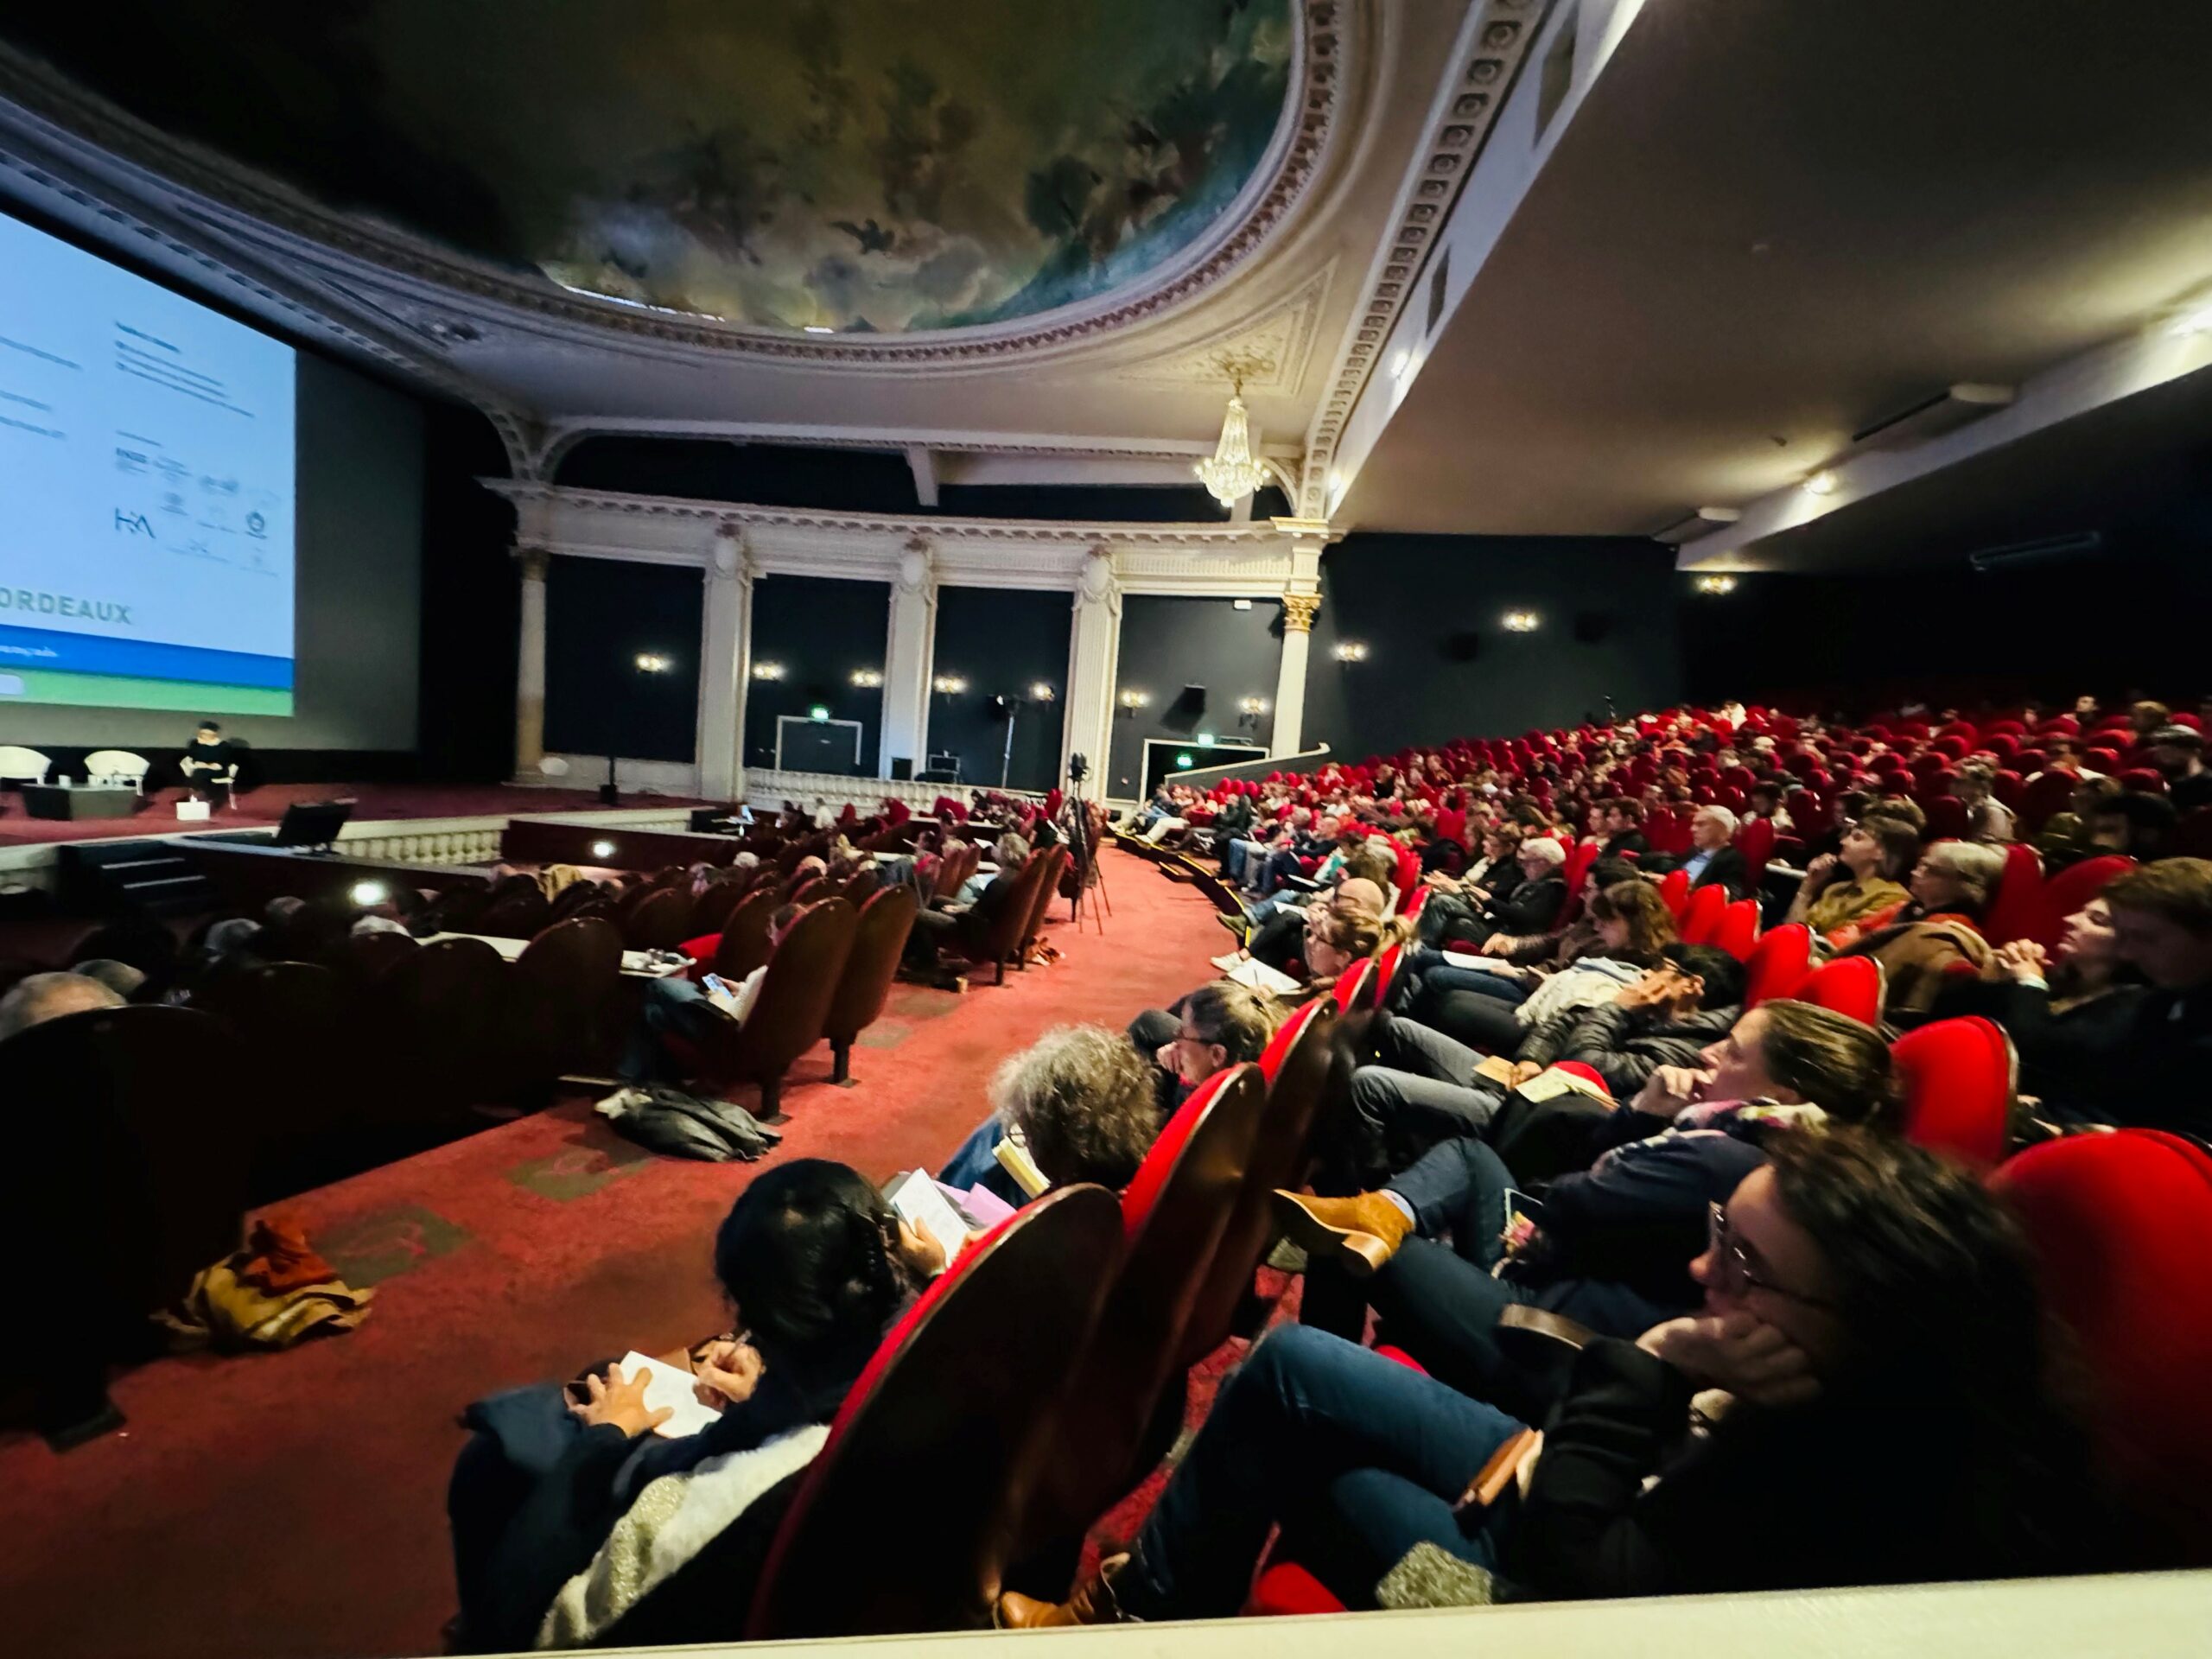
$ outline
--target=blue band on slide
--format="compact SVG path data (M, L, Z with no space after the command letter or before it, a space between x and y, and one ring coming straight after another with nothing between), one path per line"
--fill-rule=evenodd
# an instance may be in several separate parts
M295 663L291 658L212 649L70 633L0 625L0 670L37 670L286 690L293 687Z

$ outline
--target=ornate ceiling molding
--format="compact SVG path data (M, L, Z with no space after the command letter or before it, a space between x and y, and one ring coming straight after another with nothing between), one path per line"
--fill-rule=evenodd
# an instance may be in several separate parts
M332 211L255 171L163 134L21 55L0 49L0 96L150 175L171 194L200 198L190 210L212 229L255 245L267 255L314 269L333 292L444 346L466 343L469 331L521 331L544 340L567 334L601 346L623 339L639 347L784 361L820 370L956 366L1066 348L1161 317L1211 289L1245 264L1294 213L1328 154L1345 97L1345 58L1355 44L1352 0L1300 0L1293 89L1268 156L1215 231L1148 277L1141 288L1009 324L900 336L824 337L786 334L591 297L443 248L396 229Z
M1388 233L1368 274L1364 302L1355 311L1307 435L1305 465L1296 500L1300 516L1324 518L1329 511L1327 483L1337 448L1397 316L1414 300L1442 227L1457 204L1522 65L1538 35L1552 0L1474 0L1461 44L1432 109L1427 129L1400 191Z
M1231 364L1246 367L1243 383L1247 392L1274 391L1294 396L1303 381L1336 265L1332 260L1289 296L1255 315L1249 315L1188 345L1176 347L1122 371L1118 378L1127 380L1221 387L1229 381Z
M1172 524L971 519L779 507L582 489L533 482L485 478L479 484L516 506L518 515L584 510L613 517L671 520L697 520L737 526L751 541L755 530L782 528L922 538L932 543L1071 544L1086 550L1105 539L1121 546L1286 546L1299 537L1268 521Z

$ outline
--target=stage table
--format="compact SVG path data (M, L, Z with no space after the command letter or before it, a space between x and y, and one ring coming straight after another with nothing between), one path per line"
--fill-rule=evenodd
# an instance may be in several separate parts
M21 791L28 817L39 819L66 821L124 818L134 815L144 799L134 788L108 785L25 784Z

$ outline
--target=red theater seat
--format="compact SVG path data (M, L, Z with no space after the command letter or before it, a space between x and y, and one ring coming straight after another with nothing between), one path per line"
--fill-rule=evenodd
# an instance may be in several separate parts
M1804 924L1789 924L1774 929L1759 938L1746 963L1745 1009L1756 1007L1764 1001L1791 995L1805 980L1810 969L1811 931Z
M1789 995L1790 999L1831 1009L1871 1026L1878 1024L1881 1006L1882 978L1879 964L1871 957L1853 957L1834 959L1811 973Z
M1755 950L1758 931L1759 917L1758 901L1748 898L1726 906L1715 927L1710 943L1742 962L1747 962Z
M1905 1090L1904 1134L1913 1143L1953 1157L1979 1170L1992 1168L2005 1155L2017 1065L2012 1044L1997 1024L1978 1017L1938 1020L1909 1033L1891 1046L1891 1057Z

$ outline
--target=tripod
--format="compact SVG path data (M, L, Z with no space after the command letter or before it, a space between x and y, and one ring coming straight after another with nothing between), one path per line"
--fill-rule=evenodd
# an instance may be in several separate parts
M1104 873L1097 860L1098 847L1089 804L1080 792L1085 769L1080 755L1071 760L1068 787L1061 809L1060 823L1073 854L1077 886L1071 902L1071 919L1080 927L1085 909L1085 896L1090 894L1090 915L1103 937L1105 915L1111 915L1110 899L1107 894Z

